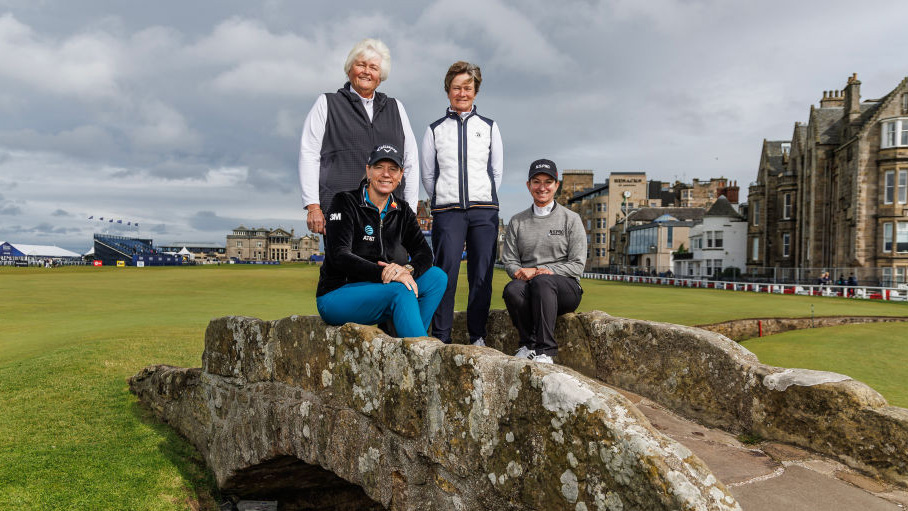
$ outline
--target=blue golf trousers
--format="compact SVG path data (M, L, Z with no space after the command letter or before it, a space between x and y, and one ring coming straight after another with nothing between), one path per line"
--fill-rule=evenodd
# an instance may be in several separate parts
M459 209L438 212L433 215L432 242L436 266L440 267L448 276L446 291L433 319L432 328L433 335L446 343L450 343L457 284L462 254L465 246L467 253L467 277L469 288L467 306L467 328L471 342L485 336L491 300L493 271L497 248L499 211L492 208L475 207L464 210Z
M351 283L316 298L317 309L322 319L328 324L339 325L349 322L368 325L379 324L391 319L399 337L417 337L426 336L430 322L446 288L447 276L440 268L433 266L419 277L415 279L419 293L418 297L401 282L382 283L366 282Z

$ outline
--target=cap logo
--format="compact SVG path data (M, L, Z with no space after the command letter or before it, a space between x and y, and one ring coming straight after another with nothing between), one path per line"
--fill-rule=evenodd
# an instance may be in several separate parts
M534 167L535 169L544 168L550 169L551 168L550 165L549 165L545 163L539 163Z
M383 145L376 148L376 151L382 151L386 153L397 152L397 151L394 147L387 145Z

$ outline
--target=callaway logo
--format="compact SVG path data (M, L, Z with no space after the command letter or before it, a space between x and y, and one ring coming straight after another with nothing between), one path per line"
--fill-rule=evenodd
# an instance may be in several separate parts
M331 213L329 217L329 221L337 221L341 220L341 213L339 212L335 212L337 213Z
M551 236L563 236L564 234L564 230L556 229L550 229L548 235Z
M383 145L378 147L374 150L378 151L382 151L386 153L390 153L395 152L396 154L397 150L392 146L388 145Z

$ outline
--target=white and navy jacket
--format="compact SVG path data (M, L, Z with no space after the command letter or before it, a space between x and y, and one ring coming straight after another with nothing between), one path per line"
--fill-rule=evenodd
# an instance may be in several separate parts
M421 177L424 188L431 198L431 210L435 212L476 207L498 208L497 192L501 182L503 169L503 152L500 133L497 123L491 119L477 114L475 105L471 112L462 115L449 108L444 117L434 122L427 128L421 150Z

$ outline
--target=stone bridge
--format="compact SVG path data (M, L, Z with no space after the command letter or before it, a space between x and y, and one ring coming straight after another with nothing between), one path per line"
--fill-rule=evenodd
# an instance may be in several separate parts
M872 389L841 375L761 365L751 353L721 335L694 328L624 319L593 312L560 317L557 334L562 341L559 362L574 369L519 360L488 348L443 344L431 338L394 339L374 328L355 325L328 328L317 318L295 316L272 322L240 317L219 318L208 326L201 370L158 366L147 368L130 380L131 390L199 449L226 494L280 500L282 509L560 509L583 510L678 509L740 509L728 491L690 450L657 432L631 402L601 382L635 391L701 423L730 431L750 432L832 455L846 464L897 483L908 483L908 410L891 407ZM516 350L516 335L503 311L492 312L488 344L509 354Z

